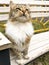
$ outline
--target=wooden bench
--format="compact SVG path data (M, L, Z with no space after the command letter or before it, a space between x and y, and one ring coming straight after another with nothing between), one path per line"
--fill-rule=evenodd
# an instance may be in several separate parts
M28 3L30 5L30 13L32 18L35 18L35 17L48 17L49 16L49 1L32 1L30 2L30 0L26 2L26 4ZM10 1L9 0L7 1L7 0L4 1L4 0L0 1L0 4L4 4L4 7L3 6L2 7L0 7L0 21L4 21L4 20L7 20L9 18L9 14L8 14L10 10L10 7L8 6L6 7L6 4L8 4L9 5L9 3ZM19 2L19 3L24 3L25 4L25 2ZM43 4L45 7L43 7ZM15 0L16 1L16 0ZM17 3L18 3L18 2ZM47 7L48 6L48 7Z
M9 51L9 48L11 48L11 43L0 31L0 65L10 65L10 58L9 53L10 55Z
M49 31L48 31L46 32L45 32L33 35L31 40L30 43L29 47L28 54L30 58L28 60L24 60L23 63L19 62L17 63L20 64L18 63L25 64L36 58L45 53L49 51ZM31 2L27 2L31 4L29 4L30 6L30 13L32 18L39 17L49 17L49 1L35 1ZM9 5L8 7L4 6L5 7L0 7L0 21L3 21L8 20L9 14L8 14L10 10L10 9ZM8 2L2 0L1 2L0 0L0 3L4 4L6 4L4 5L9 4L9 0ZM14 63L14 59L10 62L12 62L12 65L13 65L13 63L16 65L16 63ZM2 3L2 1L3 1L3 2ZM43 8L43 6L44 6L44 7ZM47 6L48 6L48 7L47 8ZM43 29L42 28L42 30L43 30Z
M30 56L30 59L24 61L24 65L25 64L36 58L45 53L49 51L49 31L47 32L41 33L33 35L31 40L30 43L28 53L29 58Z
M31 40L30 43L28 53L29 59L28 60L24 60L18 61L18 64L20 64L24 65L38 57L43 54L49 51L49 31L47 32L45 32L33 35ZM14 60L14 59L13 58L13 60ZM14 63L14 62L13 61L13 63ZM16 63L15 62L15 64L16 64Z

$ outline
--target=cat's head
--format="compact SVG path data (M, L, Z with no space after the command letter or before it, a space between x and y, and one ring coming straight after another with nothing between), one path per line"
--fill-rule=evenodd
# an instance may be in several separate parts
M22 4L16 4L11 1L10 4L10 12L9 16L10 14L9 18L14 21L25 22L29 20L30 18L30 14L28 5Z

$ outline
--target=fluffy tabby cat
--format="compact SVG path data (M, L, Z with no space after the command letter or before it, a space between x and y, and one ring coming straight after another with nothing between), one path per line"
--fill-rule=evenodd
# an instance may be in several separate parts
M29 10L27 5L16 4L11 1L10 3L10 7L9 20L7 21L6 30L6 34L8 37L10 39L14 42L13 47L13 48L15 52L15 53L19 55L19 59L22 57L26 59L28 58L27 55L28 51L29 43L34 31L33 32L33 27L31 22L30 19L30 15Z

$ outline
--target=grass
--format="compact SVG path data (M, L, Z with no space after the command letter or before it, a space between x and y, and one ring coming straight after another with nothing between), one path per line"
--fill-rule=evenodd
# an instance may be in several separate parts
M4 33L5 32L5 28L1 26L0 27L0 32ZM3 25L7 22L5 20L4 22L0 22L1 25Z
M0 28L0 32L4 33L5 31L5 29L1 27Z
M49 28L49 21L48 21L45 26L47 27L45 28Z
M32 21L33 27L34 25L34 30L44 29L44 26L38 21Z
M26 65L49 65L49 52L39 57L32 61L28 64ZM44 29L44 26L38 21L32 21L33 27L34 25L34 30ZM4 33L5 32L5 28L4 28L0 26L0 32ZM48 28L49 28L49 22L47 23L46 23L45 27ZM2 25L6 23L7 22L0 22L1 25L2 23Z

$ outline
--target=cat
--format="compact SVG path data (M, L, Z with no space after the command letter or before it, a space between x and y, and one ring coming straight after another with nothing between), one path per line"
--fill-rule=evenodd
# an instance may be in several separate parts
M19 59L21 59L22 56L24 59L30 58L26 55L28 54L29 43L33 34L34 34L34 29L31 21L30 20L31 18L29 10L28 5L22 4L16 4L11 1L10 4L10 9L9 18L6 24L6 28L5 31L6 29L5 33L7 37L13 41L13 48L16 54L18 54Z

